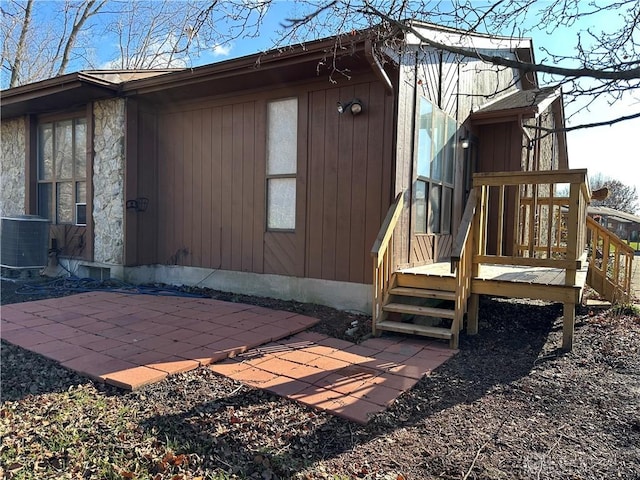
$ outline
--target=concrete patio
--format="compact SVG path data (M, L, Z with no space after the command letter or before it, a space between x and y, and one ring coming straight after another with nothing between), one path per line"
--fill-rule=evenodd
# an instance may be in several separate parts
M135 389L160 381L171 375L208 365L217 373L360 423L365 423L371 413L380 412L404 391L412 387L423 375L432 371L457 352L438 342L395 336L369 339L358 345L304 330L318 323L317 319L295 313L242 304L203 298L140 295L108 292L92 292L65 297L3 306L0 312L1 322L0 333L3 340L40 354L90 378L126 389Z

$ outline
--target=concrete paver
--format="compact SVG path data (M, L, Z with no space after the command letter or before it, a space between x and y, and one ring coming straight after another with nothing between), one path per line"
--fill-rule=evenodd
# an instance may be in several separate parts
M318 409L327 411L359 423L366 423L370 415L382 411L403 392L414 386L423 375L438 367L457 352L432 341L401 337L387 339L375 338L364 341L359 345L309 332L303 332L282 340L258 347L225 362L214 364L209 367L213 371L255 387L264 389Z
M65 297L3 306L0 312L2 339L41 354L85 375L127 389L134 389L163 379L168 375L185 371L220 360L292 333L281 324L268 330L264 327L274 321L285 323L287 318L295 318L294 326L308 328L319 320L293 313L258 309L250 305L200 298L164 296L149 296L107 292L92 292ZM241 329L230 317L242 313L244 321ZM194 325L195 329L185 328L186 324Z
M294 313L210 299L135 295L123 293L92 292L60 298L5 306L0 311L2 339L38 353L86 376L126 389L135 389L160 381L172 375L206 365L216 372L244 383L360 423L366 423L370 415L382 411L401 394L457 352L433 340L396 336L369 339L358 345L306 330L319 320Z

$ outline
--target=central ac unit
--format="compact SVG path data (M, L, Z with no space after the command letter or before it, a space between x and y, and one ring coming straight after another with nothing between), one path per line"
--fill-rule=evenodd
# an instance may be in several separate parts
M22 269L39 268L45 267L48 262L49 220L33 215L21 215L17 216L0 218L0 235L1 239L0 254L0 266L8 268Z

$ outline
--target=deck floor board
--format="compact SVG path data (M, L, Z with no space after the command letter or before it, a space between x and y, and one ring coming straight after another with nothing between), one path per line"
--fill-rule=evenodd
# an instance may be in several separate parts
M565 271L558 268L504 265L482 264L477 278L486 281L501 281L531 284L546 286L565 286ZM399 271L402 273L420 275L426 275L448 277L455 277L450 271L450 263L446 261L421 266L406 268ZM586 266L576 272L576 281L573 287L583 288L586 282L587 267Z

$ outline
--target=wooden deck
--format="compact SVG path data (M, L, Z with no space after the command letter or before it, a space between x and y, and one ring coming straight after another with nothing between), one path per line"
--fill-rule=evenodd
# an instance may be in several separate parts
M586 207L591 197L586 169L536 172L499 172L474 174L473 183L451 252L451 259L443 262L409 268L398 268L398 259L393 255L395 242L404 240L395 234L405 195L400 193L390 208L372 249L373 267L373 332L388 330L449 339L451 348L457 348L458 337L464 322L469 336L478 332L479 295L534 299L563 303L563 332L562 349L569 351L572 347L576 305L580 303L586 282L611 301L621 302L628 301L631 289L632 252L626 244L586 215ZM570 185L568 194L560 195L559 185ZM419 318L421 324L411 324L412 317L431 317L434 321ZM509 210L513 216L513 221L504 221Z
M518 298L528 298L552 301L579 303L586 283L588 269L586 264L576 272L576 279L573 285L565 285L565 270L560 268L527 266L482 264L478 275L472 279L471 292L475 294L484 294L498 296ZM450 278L456 277L451 272L450 261L402 269L397 272L404 274L427 275L431 277Z

